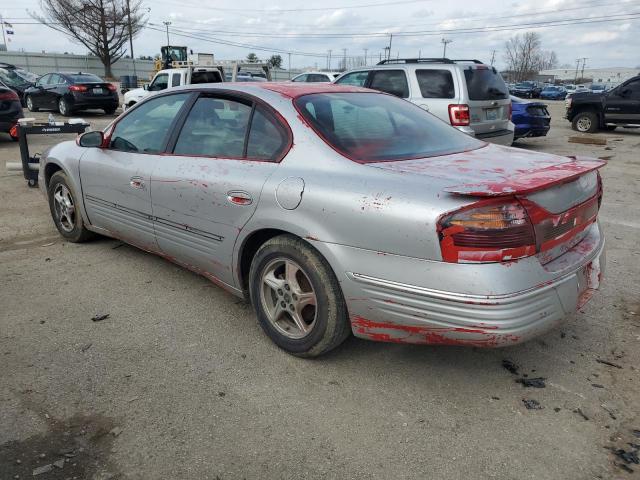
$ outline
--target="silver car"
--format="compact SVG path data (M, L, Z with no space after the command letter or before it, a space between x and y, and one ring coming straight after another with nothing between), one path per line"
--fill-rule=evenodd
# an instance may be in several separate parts
M391 342L495 347L520 343L552 328L586 302L599 285L604 266L604 237L597 219L601 199L600 160L549 155L488 144L458 131L415 105L388 94L356 87L326 84L262 83L241 85L208 84L175 89L149 97L122 115L103 131L93 131L53 147L42 157L39 182L48 199L53 219L61 235L73 243L87 240L97 233L119 239L197 272L228 291L251 300L262 328L278 346L295 355L315 357L337 346L351 333L362 338Z

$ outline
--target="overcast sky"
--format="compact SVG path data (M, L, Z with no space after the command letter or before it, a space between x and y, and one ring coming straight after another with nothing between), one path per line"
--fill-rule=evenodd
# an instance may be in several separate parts
M331 48L334 68L346 47L348 56L364 56L364 49L368 49L368 57L377 59L389 41L388 33L427 32L417 36L394 36L391 48L393 57L442 56L442 36L452 41L447 47L447 56L451 58L477 58L489 63L494 49L496 66L503 66L504 43L511 36L531 30L539 31L545 49L555 50L560 64L575 64L577 57L587 57L587 67L640 67L640 0L544 0L507 3L495 0L478 0L474 2L443 2L439 0L327 0L323 2L301 2L297 0L274 0L267 3L256 0L204 2L200 0L143 0L143 5L149 9L149 27L133 40L135 55L155 55L166 42L166 34L150 28L164 29L163 21L171 21L171 44L186 45L195 52L213 52L218 59L244 58L252 50L261 58L267 58L273 53L281 53L286 64L288 55L277 50L322 55L317 57L292 54L293 67L315 66L325 68L327 51ZM22 0L19 5L3 0L0 12L13 27L9 50L85 53L85 49L63 35L43 25L23 24L19 22L30 22L27 10L39 12L39 0ZM531 24L550 22L592 22L533 29ZM206 41L205 38L259 46L265 49L225 45ZM333 37L311 38L310 34L349 34L346 38ZM459 29L475 29L494 28L490 31L463 33ZM351 34L380 34L384 36L351 36ZM201 39L178 36L183 32ZM599 22L604 16L614 21ZM257 36L266 34L284 37Z

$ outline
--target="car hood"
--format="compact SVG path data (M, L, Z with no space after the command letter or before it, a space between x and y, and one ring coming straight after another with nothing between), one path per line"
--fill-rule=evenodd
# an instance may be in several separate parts
M137 99L145 97L149 92L143 88L138 88L127 91L124 95L125 101L129 99Z
M401 161L368 163L368 166L405 174L426 176L436 180L441 186L443 191L456 194L482 197L510 195L528 193L546 188L553 185L574 179L588 172L606 165L605 161L583 157L566 157L488 144L484 147L460 153L435 157Z

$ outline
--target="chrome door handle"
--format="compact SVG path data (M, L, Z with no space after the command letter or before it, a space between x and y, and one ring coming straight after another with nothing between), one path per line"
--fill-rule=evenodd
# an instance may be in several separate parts
M132 177L130 181L130 186L133 188L139 189L143 189L145 188L145 184L142 178L140 177Z
M248 205L252 204L253 200L249 193L242 191L231 191L227 193L227 200L231 203L237 205Z

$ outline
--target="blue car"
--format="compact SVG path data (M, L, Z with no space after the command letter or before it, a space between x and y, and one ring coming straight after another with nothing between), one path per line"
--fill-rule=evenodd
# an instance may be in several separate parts
M541 99L558 100L564 100L567 93L565 89L561 87L553 86L547 86L541 91L540 96Z
M512 121L515 125L514 140L521 138L546 136L550 128L550 122L551 118L546 106L543 102L523 100L517 97L511 96L512 108Z

